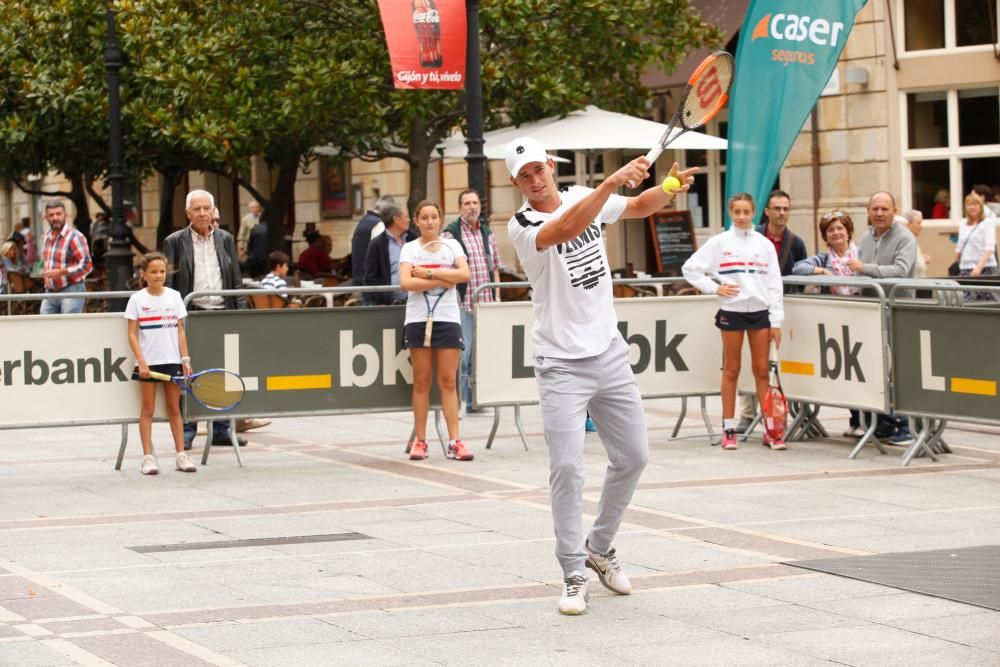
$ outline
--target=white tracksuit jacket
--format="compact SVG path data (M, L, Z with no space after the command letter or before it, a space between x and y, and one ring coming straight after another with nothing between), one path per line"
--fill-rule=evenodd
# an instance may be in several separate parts
M783 303L783 289L778 259L772 242L754 229L741 229L734 226L728 230L712 237L684 263L682 270L684 277L690 284L707 294L716 294L720 283L739 286L739 293L733 297L719 297L720 307L723 311L746 313L767 310L771 327L779 328L784 320Z

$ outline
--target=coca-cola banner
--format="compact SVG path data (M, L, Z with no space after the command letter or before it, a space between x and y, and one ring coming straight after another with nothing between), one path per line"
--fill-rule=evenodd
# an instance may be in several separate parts
M462 89L465 83L466 39L466 0L378 0L392 66L395 88Z

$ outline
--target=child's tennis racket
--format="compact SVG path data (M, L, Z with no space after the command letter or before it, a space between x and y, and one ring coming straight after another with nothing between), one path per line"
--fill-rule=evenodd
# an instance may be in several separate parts
M424 244L415 259L415 265L423 270L429 270L447 268L454 268L456 264L456 254L444 240L436 240ZM433 329L434 313L441 299L452 287L436 287L424 291L423 295L428 312L426 322L424 336L424 347L430 347Z
M769 372L769 388L764 397L762 408L763 422L766 434L773 440L779 441L783 440L787 426L788 408L787 401L782 388L778 368L777 350L772 340L770 347Z
M712 119L725 105L734 78L735 68L733 56L727 52L719 50L706 57L691 76L685 88L681 94L677 108L666 130L657 143L645 156L651 166L666 147L679 137L688 131L702 126ZM639 184L629 182L627 187L634 188ZM673 134L679 127L680 131Z
M166 374L150 371L150 378L161 382L172 382L178 385L200 405L208 410L219 411L227 411L233 409L242 401L245 394L245 384L239 375L223 369L210 369L187 376L172 377Z

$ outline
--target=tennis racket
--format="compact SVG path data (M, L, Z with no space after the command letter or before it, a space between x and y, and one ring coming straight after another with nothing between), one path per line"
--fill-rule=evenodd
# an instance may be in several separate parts
M681 94L677 108L667 128L657 143L645 156L651 166L666 147L683 134L706 124L725 106L734 76L735 68L733 56L727 52L719 50L706 57L691 76L685 88ZM634 188L639 184L628 182L628 188ZM679 128L679 132L673 133Z
M200 405L208 410L219 411L227 411L233 409L242 401L245 394L245 384L239 375L223 369L210 369L187 376L172 377L166 374L150 371L150 378L161 382L172 382L178 385Z
M456 254L444 240L435 240L424 244L415 259L415 265L423 270L444 269L454 268L456 264ZM423 296L427 309L427 316L424 334L424 347L430 347L433 329L434 313L443 296L454 286L450 287L436 287L423 291Z
M781 386L776 349L772 341L770 348L769 371L769 388L764 397L762 409L763 423L767 435L774 440L783 440L787 428L788 408L787 401Z

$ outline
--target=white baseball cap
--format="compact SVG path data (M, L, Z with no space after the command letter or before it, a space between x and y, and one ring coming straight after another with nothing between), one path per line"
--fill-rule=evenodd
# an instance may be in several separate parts
M550 159L542 145L536 140L530 137L521 137L511 141L508 145L505 158L507 167L511 176L515 178L521 169L527 164L534 162L546 163Z

